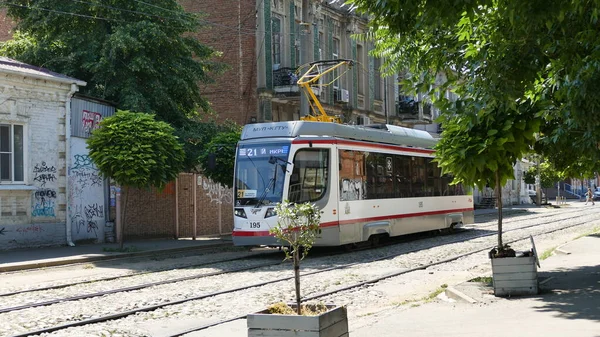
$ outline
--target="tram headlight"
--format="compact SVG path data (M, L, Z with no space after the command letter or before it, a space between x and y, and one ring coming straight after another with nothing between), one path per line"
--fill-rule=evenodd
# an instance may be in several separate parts
M265 218L268 218L276 215L275 209L273 208L268 208L265 215Z
M234 215L238 217L247 218L246 214L243 208L235 208L234 211Z

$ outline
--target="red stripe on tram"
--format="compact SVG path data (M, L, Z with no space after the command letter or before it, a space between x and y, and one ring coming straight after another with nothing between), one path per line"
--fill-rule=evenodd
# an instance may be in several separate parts
M396 215L373 217L353 219L341 221L334 221L321 223L320 227L324 228L329 227L334 227L340 225L345 225L360 222L379 221L391 219L395 219L415 217L423 216L436 215L456 212L460 212L473 211L475 208L465 208L461 209L445 210L414 213L396 214ZM232 236L246 237L261 236L273 236L267 231L245 231L233 231Z

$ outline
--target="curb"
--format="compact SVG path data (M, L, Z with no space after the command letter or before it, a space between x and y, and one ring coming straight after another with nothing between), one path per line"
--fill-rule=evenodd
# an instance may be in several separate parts
M467 303L473 304L477 303L477 301L454 288L455 287L447 287L445 291L446 296L455 300Z
M163 249L157 249L137 252L117 253L106 253L111 255L99 255L95 256L75 255L74 256L43 260L35 262L17 263L9 263L0 266L0 272L10 272L58 266L80 263L85 263L108 260L121 258L138 257L149 256L157 254L169 253L173 253L185 251L199 250L209 248L213 248L223 246L231 246L227 243L217 243L198 246L182 247Z

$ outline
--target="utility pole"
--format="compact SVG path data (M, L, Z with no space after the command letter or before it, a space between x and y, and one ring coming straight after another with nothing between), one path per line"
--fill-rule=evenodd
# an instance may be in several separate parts
M310 34L312 26L309 21L309 12L310 0L302 0L302 13L300 29L300 60L299 64L302 65L309 63L310 51ZM304 90L300 90L300 117L308 116L309 112L309 105L308 98L304 92Z

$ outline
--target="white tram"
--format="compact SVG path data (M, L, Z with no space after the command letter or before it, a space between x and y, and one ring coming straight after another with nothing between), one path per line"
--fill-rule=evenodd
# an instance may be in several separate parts
M436 141L428 132L391 125L372 126L359 126L322 122L291 121L245 125L236 153L234 188L234 215L233 244L239 246L257 245L280 246L277 240L269 234L269 229L278 223L274 208L276 203L286 199L292 202L312 202L322 210L321 235L315 244L319 246L336 246L372 240L383 235L394 236L453 227L474 222L472 192L459 185L448 185L453 178L443 175L433 160L434 154L432 148Z

